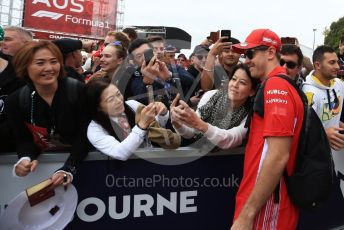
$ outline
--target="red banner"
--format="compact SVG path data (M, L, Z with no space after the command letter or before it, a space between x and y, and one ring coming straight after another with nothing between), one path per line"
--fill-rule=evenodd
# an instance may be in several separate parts
M56 32L70 33L83 36L98 37L105 37L108 31L115 30L116 24L117 0L41 0L26 0L25 3L23 26L28 28L46 30Z

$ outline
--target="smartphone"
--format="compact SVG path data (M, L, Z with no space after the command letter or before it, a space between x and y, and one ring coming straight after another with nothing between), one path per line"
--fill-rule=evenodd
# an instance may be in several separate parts
M181 84L180 78L178 77L174 77L176 78L172 78L172 81L175 85L177 90L177 94L178 92L180 96L180 100L186 101L185 100L185 99L183 91Z
M151 59L153 58L154 54L152 49L148 49L144 51L144 56L146 65L148 65Z
M219 38L219 31L215 32L210 32L210 39L211 39L213 43L217 42Z
M148 101L149 103L153 103L154 101L154 97L153 86L151 85L146 85L147 93L148 97Z
M295 46L296 42L296 38L294 37L281 37L281 40L282 44L294 44Z
M230 42L231 36L231 30L221 30L221 37L227 36L228 38L221 41L226 42Z

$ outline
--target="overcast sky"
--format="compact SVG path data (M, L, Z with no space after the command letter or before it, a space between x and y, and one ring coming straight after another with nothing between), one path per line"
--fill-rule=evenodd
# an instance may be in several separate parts
M198 44L212 31L224 29L232 29L232 36L240 40L244 40L249 33L254 29L261 28L269 28L281 36L297 37L300 43L311 48L313 45L313 29L316 28L315 37L315 45L323 44L324 39L323 32L325 27L330 27L331 23L344 16L344 0L316 1L288 0L289 1L274 0L251 0L241 1L219 0L174 0L170 1L160 0L126 0L124 14L124 26L130 25L169 26L178 27L189 33L192 37L192 47Z

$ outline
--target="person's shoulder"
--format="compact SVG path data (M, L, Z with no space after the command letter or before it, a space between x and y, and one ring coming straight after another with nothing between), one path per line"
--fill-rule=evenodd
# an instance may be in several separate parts
M100 124L94 120L93 121L92 119L87 128L87 135L88 139L92 142L96 139L100 138L99 134L108 134L108 132L103 128L101 124Z
M60 82L63 82L63 84L72 84L79 85L81 86L86 84L74 78L67 76L65 76L60 78Z
M210 90L204 93L203 97L209 97L209 98L213 96L218 90L216 89L212 90Z
M265 88L269 88L272 87L276 89L281 88L289 88L290 86L293 87L293 86L288 80L283 78L284 77L275 76L274 76L267 78L265 81Z
M218 90L216 89L214 90L212 90L205 92L200 100L198 106L196 107L200 108L201 107L209 101L211 97L215 95L215 94Z
M320 90L316 85L312 84L308 81L307 81L303 83L302 86L302 91L306 93L307 92L319 92Z
M63 93L58 94L63 98L67 98L70 103L72 104L76 104L80 102L85 93L85 84L73 78L67 77L61 77L63 78L59 79L59 88L58 90Z
M88 129L96 127L100 126L99 125L96 121L92 120L91 121L88 126Z
M139 67L135 69L131 69L132 77L142 77L141 68L142 67Z
M30 86L25 85L20 88L16 90L10 94L5 98L6 107L19 108L25 108L29 105L28 100L30 100L30 97L31 91L29 87Z
M334 78L335 85L336 84L337 84L343 87L344 85L344 81L342 79L338 78Z
M186 70L181 66L180 65L176 65L176 69L178 73L181 77L181 80L186 77L187 78L193 79L193 77L191 73ZM170 68L168 69L172 72Z
M16 90L7 96L7 101L9 100L13 100L14 98L18 98L21 91L22 93L22 91L26 89L22 89L27 86L26 85Z
M266 80L264 90L266 95L268 96L272 96L277 95L281 97L300 97L298 86L294 83L293 84L292 79L285 78L276 76L277 77L271 77Z
M138 107L143 106L144 106L143 104L135 100L128 100L124 102L126 103L125 104L129 106L133 111L137 111Z
M222 73L226 73L227 74L223 66L221 65L216 64L214 67L214 71L220 73L221 72Z

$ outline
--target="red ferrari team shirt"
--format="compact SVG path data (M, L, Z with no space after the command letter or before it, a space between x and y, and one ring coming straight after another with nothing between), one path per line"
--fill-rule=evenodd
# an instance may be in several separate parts
M290 155L287 165L287 172L290 175L294 168L297 149L304 113L302 101L298 94L297 90L285 80L277 77L272 77L280 74L285 74L285 69L281 67L276 67L268 76L269 80L266 82L264 96L264 119L254 113L251 124L249 139L246 147L243 178L236 197L236 206L234 219L236 219L252 191L262 164L269 151L265 137L292 137L292 143ZM272 194L266 203L257 215L254 224L253 229L284 229L288 230L295 229L297 224L299 213L298 209L292 204L288 196L285 184L282 177L280 184L280 203L274 203L274 195Z

